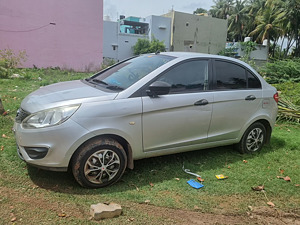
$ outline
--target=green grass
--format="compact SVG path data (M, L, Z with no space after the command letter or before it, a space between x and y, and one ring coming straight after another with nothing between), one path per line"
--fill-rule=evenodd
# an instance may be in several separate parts
M84 189L77 184L70 173L64 173L45 171L27 165L19 159L16 153L15 141L11 130L15 114L25 96L42 85L60 81L90 76L86 74L81 74L47 69L43 75L42 70L26 70L26 73L32 73L29 79L0 79L0 93L5 109L10 111L6 117L0 116L0 146L5 147L0 153L0 217L5 225L11 218L11 213L16 214L18 221L28 219L35 223L58 224L95 224L87 218L90 205L101 202L117 202L125 207L123 216L107 221L107 224L125 223L129 218L134 217L137 224L151 221L156 224L172 224L172 221L166 221L161 218L154 217L139 209L138 205L149 199L151 205L180 209L193 210L216 213L242 213L246 211L248 206L266 206L266 202L272 201L278 209L285 211L300 211L300 187L295 185L300 183L300 126L293 124L279 124L274 128L270 146L264 147L260 153L249 155L242 155L233 150L231 146L209 149L147 159L136 161L134 170L127 170L120 182L110 187L102 189ZM205 187L199 190L191 188L186 182L194 177L183 172L182 164L187 168L203 177ZM266 192L254 192L251 187L264 184ZM57 216L61 207L71 217L61 218ZM229 179L217 180L215 174L225 174ZM276 176L287 176L291 177L291 183L278 178ZM27 201L42 207L31 208L29 202L26 206ZM22 196L20 202L12 196ZM4 133L8 138L1 137ZM150 181L154 186L150 186ZM12 204L13 209L9 209Z

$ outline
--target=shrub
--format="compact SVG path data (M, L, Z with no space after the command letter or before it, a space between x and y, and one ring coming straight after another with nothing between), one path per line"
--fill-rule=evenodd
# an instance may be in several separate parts
M23 65L21 64L27 60L26 50L17 52L16 54L12 49L8 48L9 49L0 50L0 77L3 78L7 78L13 73L13 69L17 68L18 67Z
M294 59L292 60L275 60L277 61L267 63L264 67L261 68L260 72L265 78L268 83L272 84L288 82L288 81L295 82L300 82L300 59Z
M289 99L293 104L298 105L300 106L300 83L290 82L291 81L283 83L277 84L273 84L273 86L277 88L277 89L280 93L280 96L285 96L283 97Z
M138 39L138 40L134 46L133 45L134 53L135 55L139 55L141 54L157 52L158 51L163 52L166 50L163 41L159 41L159 40L152 37L152 41L151 42L147 39Z
M220 55L230 57L235 57L237 54L237 48L235 47L227 47L229 48L225 48L218 53L218 55Z

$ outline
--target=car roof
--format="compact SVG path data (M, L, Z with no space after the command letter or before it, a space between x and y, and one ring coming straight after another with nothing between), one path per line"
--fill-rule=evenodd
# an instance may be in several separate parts
M203 58L218 59L229 60L227 61L235 62L239 64L241 64L253 70L253 68L248 64L238 59L235 59L235 58L218 55L209 54L190 52L161 52L158 54L164 55L171 56L182 59L199 58Z
M212 57L213 55L201 53L189 52L161 52L158 54L165 55L181 58L184 57L184 58L201 57Z

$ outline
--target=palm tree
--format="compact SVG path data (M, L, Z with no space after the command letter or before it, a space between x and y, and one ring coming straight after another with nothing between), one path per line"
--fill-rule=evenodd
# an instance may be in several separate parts
M296 44L295 51L294 49L295 56L300 56L300 0L290 0L284 2L284 9L282 14L281 19L284 29L284 35L288 40L288 44L287 49L285 54L287 54L289 49L292 45L292 44L294 40Z
M209 10L209 11L212 16L215 17L222 19L227 19L228 15L230 15L231 11L233 7L233 0L213 0L214 4L215 3L214 7L213 5L211 10Z
M242 1L243 0L236 0L236 3L232 11L232 14L229 19L229 23L228 32L233 32L235 37L237 37L238 42L239 40L242 41L245 34L244 30L247 19L247 15L245 12L246 8L245 7L246 0Z
M270 42L271 40L275 42L275 43L278 41L279 37L283 35L283 30L279 23L280 21L281 13L276 4L267 4L269 0L268 0L265 6L265 8L262 12L262 14L257 17L256 22L256 27L253 31L248 34L252 36L256 35L256 42L262 43L263 40L267 39L268 41L268 46L270 46Z
M263 9L264 11L266 0L248 0L246 5L245 6L245 13L247 14L248 18L246 22L245 31L245 32L247 35L256 28L256 26L255 22L257 17L262 14ZM256 39L255 35L254 38L255 39Z

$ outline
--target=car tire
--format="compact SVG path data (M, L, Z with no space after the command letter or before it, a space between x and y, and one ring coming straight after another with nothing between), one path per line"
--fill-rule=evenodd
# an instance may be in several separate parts
M81 186L89 188L100 188L105 187L111 185L119 180L122 176L126 168L127 162L127 157L123 147L116 141L110 138L105 138L101 139L96 139L89 142L85 144L77 151L73 157L72 162L72 172L75 179Z
M255 152L259 152L262 148L266 141L266 129L264 125L259 122L255 122L257 123L253 123L245 132L242 138L238 144L236 145L237 149L240 153L245 154L243 153L251 154Z

